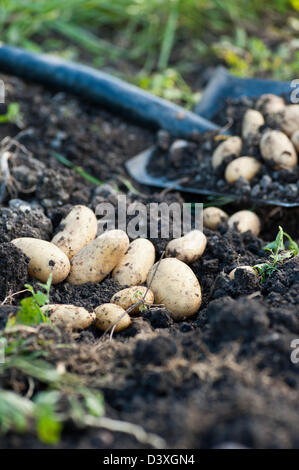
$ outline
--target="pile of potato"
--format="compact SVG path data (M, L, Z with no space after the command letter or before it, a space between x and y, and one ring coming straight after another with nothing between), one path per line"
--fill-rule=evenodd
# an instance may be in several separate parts
M228 183L232 185L241 177L248 181L252 180L261 169L261 162L257 159L251 156L242 155L242 151L243 141L251 141L259 144L260 152L264 161L272 161L274 169L286 169L294 167L298 164L299 143L299 104L294 104L286 105L284 101L281 97L271 94L264 94L256 101L256 109L248 109L244 116L242 124L242 139L237 136L228 137L217 146L212 156L212 165L215 170L218 167L224 162L227 157L234 158L225 168L225 178ZM267 127L266 122L269 117L271 120L271 124L274 129Z
M84 308L71 305L51 305L47 308L52 322L76 329L89 327L94 321L97 328L104 331L115 326L115 331L120 331L131 324L130 315L138 312L144 305L150 308L154 303L162 304L171 311L174 319L179 321L197 312L202 302L201 286L189 265L202 256L208 243L206 237L201 230L192 230L183 237L170 241L166 247L165 258L155 264L155 247L149 240L142 238L130 242L126 233L121 230L109 230L97 237L97 220L95 214L87 207L77 204L61 223L58 233L54 236L51 242L33 238L17 238L11 242L29 257L29 274L45 283L51 273L53 285L65 280L74 285L80 285L89 282L99 283L110 273L112 278L125 288L116 293L108 303L100 305L91 313ZM231 226L236 226L240 232L250 230L257 235L260 230L260 221L255 213L248 211L240 211L230 217L219 208L209 207L204 210L203 219L205 227L215 230L225 220Z

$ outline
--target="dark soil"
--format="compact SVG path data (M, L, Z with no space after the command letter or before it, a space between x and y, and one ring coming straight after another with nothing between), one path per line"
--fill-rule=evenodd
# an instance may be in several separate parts
M165 181L177 181L180 185L189 188L202 189L236 196L239 201L247 202L251 200L293 202L299 203L299 165L291 169L276 170L270 161L266 162L261 156L259 146L259 139L255 138L243 139L243 144L241 156L253 156L262 163L261 169L255 177L249 182L242 177L232 186L227 183L224 178L224 172L228 163L234 159L234 155L228 156L216 170L212 168L211 159L213 152L220 142L218 134L209 132L194 136L193 140L187 141L185 146L175 150L171 148L174 140L163 131L158 133L156 141L157 145L147 166L147 171L152 175ZM226 106L215 117L215 122L224 128L230 122L230 134L241 136L241 126L244 114L249 109L255 107L255 100L247 98L243 98L239 100L228 100ZM269 128L276 129L271 116L265 116L266 123L260 130L260 135Z
M167 309L157 307L134 316L130 328L114 335L113 341L93 327L75 334L49 326L40 326L35 334L24 331L20 334L30 342L32 351L47 350L47 359L53 364L64 364L67 371L79 374L89 386L104 391L106 416L135 423L165 439L168 448L215 448L230 442L252 448L299 448L298 396L299 365L291 362L291 341L299 336L299 257L287 261L264 283L251 274L237 269L234 281L227 276L233 268L243 264L252 265L265 260L264 243L275 238L279 223L298 243L299 239L298 209L272 208L258 211L264 223L260 239L250 233L240 234L223 225L219 231L205 231L208 243L203 257L191 265L202 286L203 301L199 312L186 321L175 323ZM85 204L94 209L99 202L108 201L117 204L117 195L111 186L96 186L60 164L52 155L53 148L93 175L113 185L126 175L123 162L154 142L152 134L90 105L63 94L57 94L4 77L9 89L9 100L19 101L24 121L23 137L18 138L32 153L32 157L14 148L10 164L13 178L0 210L0 300L22 289L27 281L36 287L36 281L27 276L28 259L8 241L20 236L29 236L49 240L73 204ZM120 287L109 277L101 283L72 286L65 282L51 288L51 303L72 303L90 310L109 300ZM69 423L64 431L58 448L137 448L143 446L131 436L99 429L82 430ZM44 447L33 434L14 434L1 437L0 448L25 448ZM14 369L1 377L1 385L24 395L28 392L28 378ZM180 195L151 193L137 195L128 192L128 201L184 201ZM19 294L0 306L0 329L10 314L14 313L20 300L25 294ZM158 258L166 246L167 239L153 240ZM42 386L38 380L34 380L37 392ZM3 138L8 129L0 126ZM238 209L228 205L228 212ZM11 136L20 130L12 128Z

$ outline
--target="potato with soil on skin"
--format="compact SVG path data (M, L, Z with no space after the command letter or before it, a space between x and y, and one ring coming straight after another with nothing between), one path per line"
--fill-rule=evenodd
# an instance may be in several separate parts
M205 227L212 230L217 230L220 224L226 222L228 219L228 214L224 211L221 209L217 207L208 207L203 210L203 223L204 227Z
M199 230L193 230L188 233L182 237L175 239L171 241L167 244L166 249L165 255L167 258L172 257L176 258L188 264L192 263L201 257L206 247L207 243L207 239L203 232Z
M297 165L297 155L294 146L290 140L283 132L275 130L271 130L264 133L261 139L260 144L260 149L262 157L266 160L270 160L274 162L276 168L280 169L285 168L289 168L293 167Z
M123 308L115 304L111 303L106 303L97 307L95 310L96 319L95 326L102 331L106 331L106 330L111 327L111 329L117 320L118 322L115 327L114 331L119 332L125 329L130 326L131 322L130 316L126 312Z
M282 131L290 137L295 131L299 129L299 104L290 104L292 105L287 105L284 109L275 116L275 121Z
M89 282L99 282L105 278L121 260L129 247L129 239L126 233L121 230L110 230L101 235L84 247L71 259L71 269L67 280L70 284L79 285Z
M79 251L91 241L95 239L97 232L97 219L93 211L87 207L82 205L75 205L65 218L61 221L60 226L61 228L59 232L53 237L52 242L62 250L70 259Z
M246 139L247 139L251 136L256 136L259 132L260 127L264 125L265 123L263 115L258 111L253 109L248 109L245 113L243 118L242 127L242 137Z
M149 272L155 261L155 249L153 244L148 240L144 238L138 238L130 243L129 247L126 253L115 267L112 273L112 278L123 286L135 286L144 283Z
M171 311L174 319L179 321L196 313L200 307L202 299L200 284L191 268L186 264L175 258L166 258L161 260L159 266L157 262L152 268L147 277L147 282L154 294L155 302L159 304L163 304L167 309Z
M252 157L244 156L236 159L230 162L227 166L225 172L225 177L226 181L230 184L234 184L241 176L248 181L254 178L261 168L261 163L256 159Z
M235 273L237 269L240 269L255 275L257 275L257 273L255 269L251 266L245 265L240 265L242 266L238 266L231 271L228 275L232 281L235 277Z
M154 302L154 294L149 288L148 292L146 286L133 286L128 288L121 290L113 295L110 302L119 306L126 310L138 302L143 299L144 295L146 294L143 305L150 307ZM141 303L128 313L131 314L140 313L140 307L142 307Z
M242 148L242 142L241 138L237 136L233 136L226 139L217 146L213 153L212 158L212 167L215 169L222 164L225 159L230 156L236 157L240 156Z
M259 218L254 212L247 210L242 210L235 213L229 218L228 223L229 227L232 228L237 227L237 229L240 233L244 233L250 230L256 237L260 233L261 227L261 223Z
M56 284L62 282L68 275L70 271L70 263L68 258L63 251L60 250L57 246L50 242L38 239L27 237L15 239L11 242L23 252L30 260L28 268L29 275L45 283L52 273L52 284Z
M299 129L293 133L291 137L291 140L298 154L299 152Z
M74 329L83 329L87 328L92 324L96 317L95 312L89 312L85 309L74 305L64 304L49 304L51 305L42 307L42 309L45 313L47 310L51 322L56 324L60 326L67 327Z
M265 115L269 115L274 114L281 111L285 108L286 105L284 100L282 97L272 94L268 93L270 94L264 94L260 96L256 103L256 109Z

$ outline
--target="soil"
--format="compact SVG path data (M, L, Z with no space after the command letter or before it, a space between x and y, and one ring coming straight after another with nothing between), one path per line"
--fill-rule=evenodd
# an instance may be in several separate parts
M233 185L229 185L224 178L224 172L228 163L234 159L234 155L226 157L221 165L214 170L211 163L211 155L221 141L221 133L209 132L202 134L194 135L192 140L186 141L186 145L175 149L171 147L175 140L164 131L157 134L156 145L151 158L147 166L147 171L156 178L163 178L163 181L177 181L182 186L197 189L207 190L234 196L241 202L260 201L279 201L299 204L299 165L289 169L276 169L271 161L266 161L262 158L259 147L259 143L262 133L270 129L277 129L272 116L265 116L265 124L259 130L259 134L243 140L242 155L255 157L262 164L259 173L249 182L242 177ZM224 129L229 124L229 132L233 135L241 136L241 127L244 114L249 109L255 109L255 100L247 97L241 99L227 100L226 105L217 114L213 120Z
M263 230L259 239L250 233L240 234L223 224L218 231L205 231L208 241L204 256L190 265L202 286L203 300L200 310L192 317L179 323L174 322L168 309L156 307L134 316L130 328L114 335L112 341L92 326L86 330L74 334L48 325L38 327L36 333L21 331L20 336L27 338L33 351L47 350L47 360L56 365L63 363L66 370L80 375L89 386L103 391L107 416L141 425L147 431L155 433L165 439L167 448L212 448L225 446L227 442L252 448L299 448L298 395L299 365L291 361L291 341L299 337L299 257L288 260L264 283L251 273L237 270L234 281L227 276L230 271L241 264L252 265L267 259L263 247L266 241L274 240L279 225L299 242L298 209L273 208L257 210L263 221ZM91 105L61 93L57 94L12 78L3 77L8 89L8 100L19 102L23 118L23 128L0 126L0 135L14 137L21 131L18 139L33 155L13 146L10 162L11 178L0 211L0 301L22 289L27 281L36 286L36 281L27 275L28 259L9 241L21 235L50 240L63 217L73 204L85 204L94 209L99 202L105 201L117 205L116 183L126 190L119 178L128 178L124 169L124 162L153 143L155 135ZM71 423L65 427L61 441L55 446L61 448L117 448L122 449L143 447L133 436L100 429L80 429ZM109 300L119 287L109 276L102 283L73 286L65 282L51 287L50 299L51 303L71 303L92 310L98 305ZM32 434L11 433L1 437L0 448L47 448ZM128 201L159 202L163 200L184 202L181 195L174 193L160 194L139 186L140 195L127 191ZM0 377L1 386L25 395L28 391L28 378L14 369ZM53 149L109 185L97 186L61 164L53 155ZM15 313L20 300L27 295L23 293L9 298L0 308L0 329L4 326L9 314ZM167 243L167 239L153 239L158 260ZM225 210L231 212L242 206L228 205ZM42 384L35 378L35 391L43 388Z

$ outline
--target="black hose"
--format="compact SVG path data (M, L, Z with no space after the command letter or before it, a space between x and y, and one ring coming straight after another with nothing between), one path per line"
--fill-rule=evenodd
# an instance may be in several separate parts
M209 130L217 130L218 126L203 118L179 106L153 95L110 75L84 65L72 63L50 55L36 54L12 46L0 45L0 70L5 73L17 76L23 79L39 83L75 94L92 102L109 108L130 118L151 126L165 129L175 136L188 137L194 132L201 132Z

